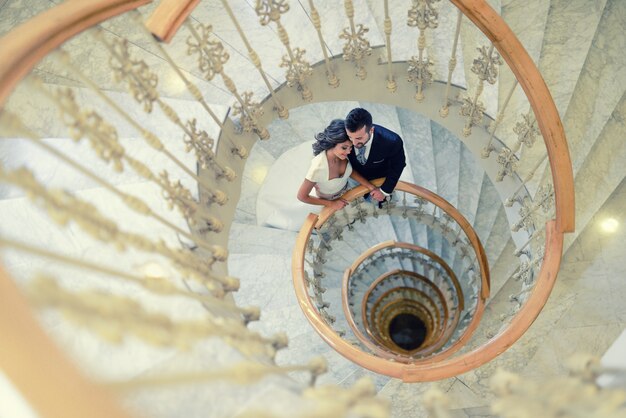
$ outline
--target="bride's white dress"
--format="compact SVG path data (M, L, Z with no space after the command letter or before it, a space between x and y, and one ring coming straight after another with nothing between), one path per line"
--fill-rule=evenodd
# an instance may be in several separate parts
M298 200L296 195L305 177L316 183L321 194L333 195L345 187L352 170L349 163L343 177L328 180L328 163L324 152L313 157L311 145L314 141L308 141L282 154L274 163L270 169L259 191L256 207L257 225L272 227L298 232L309 213L319 213L324 206L306 204Z

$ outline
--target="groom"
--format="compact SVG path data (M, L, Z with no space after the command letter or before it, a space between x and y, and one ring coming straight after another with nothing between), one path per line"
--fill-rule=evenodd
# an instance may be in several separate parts
M355 108L349 112L345 120L347 134L353 145L353 149L348 157L353 169L368 180L385 177L383 184L378 188L370 192L371 197L380 202L384 201L393 191L406 164L402 140L398 134L383 127L372 123L372 116L368 111L362 108Z

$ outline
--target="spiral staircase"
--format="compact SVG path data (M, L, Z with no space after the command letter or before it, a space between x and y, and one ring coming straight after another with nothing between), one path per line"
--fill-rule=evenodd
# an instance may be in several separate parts
M128 416L103 392L88 388L84 373L118 393L129 411L153 416L312 416L384 416L388 397L394 417L425 414L419 395L434 386L451 393L454 409L478 413L490 403L486 380L500 364L522 372L575 298L567 298L533 324L554 286L563 251L574 261L583 251L597 216L624 202L624 81L623 33L626 10L622 1L581 2L489 2L523 43L530 56L515 55L515 40L481 1L358 3L309 2L257 11L249 2L162 2L111 18L146 1L100 1L86 5L74 0L54 8L27 30L16 29L3 40L3 54L18 57L2 67L2 183L2 237L4 266L14 279L2 279L1 330L16 337L0 351L3 394L10 393L10 416L35 416L30 407L48 416ZM356 187L345 196L352 203L338 212L316 208L294 228L278 225L270 210L276 199L294 199L312 134L358 105L371 111L375 122L398 132L404 140L408 163L391 203L379 208L363 198L365 191ZM54 5L35 1L30 8L10 0L0 3L2 33ZM22 303L14 282L40 310L37 318L65 354L44 336ZM420 338L397 339L398 318L410 319ZM71 40L55 53L42 53L108 16L109 20ZM530 67L533 59L554 96L555 105ZM486 32L509 65L500 65L491 44L473 23ZM614 336L625 321L619 315L605 334ZM71 406L59 401L72 393L82 399ZM358 42L364 35L373 47L368 54ZM52 228L37 206L64 228ZM157 43L139 21L170 45ZM612 283L607 292L623 293L623 285ZM10 94L15 84L36 64L31 74ZM565 277L573 276L577 265L565 266ZM304 47L310 67L300 65ZM354 42L352 50L343 48L347 38ZM576 229L574 225L574 188L576 192ZM64 360L69 355L82 371ZM63 375L64 385L50 384ZM373 387L358 378L370 376Z

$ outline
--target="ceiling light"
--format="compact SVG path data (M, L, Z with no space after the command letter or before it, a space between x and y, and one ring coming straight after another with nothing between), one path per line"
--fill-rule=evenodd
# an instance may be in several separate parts
M603 231L607 233L612 233L616 232L619 226L619 222L616 219L612 218L607 218L600 222L600 226Z

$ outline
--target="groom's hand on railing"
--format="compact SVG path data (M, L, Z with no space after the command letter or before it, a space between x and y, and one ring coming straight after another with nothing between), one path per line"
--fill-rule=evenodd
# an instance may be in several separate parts
M382 202L385 198L385 196L379 188L376 188L370 192L370 194L372 197L374 199L379 202Z

